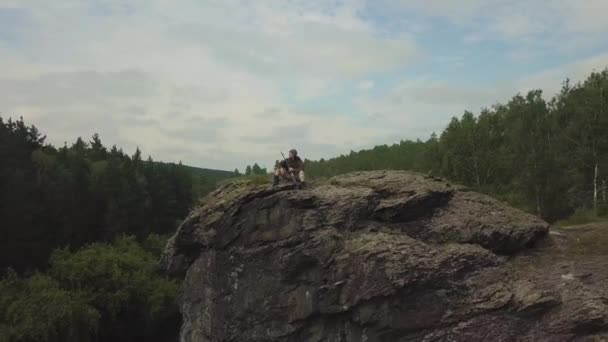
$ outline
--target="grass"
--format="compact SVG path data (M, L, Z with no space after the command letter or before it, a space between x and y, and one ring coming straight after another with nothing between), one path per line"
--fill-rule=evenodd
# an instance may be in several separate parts
M608 222L608 217L603 216L599 216L594 210L590 209L577 209L569 218L556 222L555 225L564 228L592 223L604 222Z
M231 191L225 192L222 196L221 201L231 201L235 195L236 196L240 193L247 191L261 185L268 185L272 184L272 175L251 175L247 176L234 177L220 181L216 185L215 191L216 190L221 187L230 185ZM212 192L198 199L198 206L204 206L212 201L216 201L218 199L214 197L214 192Z
M244 176L231 178L220 181L217 185L221 186L229 184L233 184L247 186L252 186L263 185L272 183L272 175L251 175L249 176Z
M605 223L592 223L572 228L568 230L574 233L574 239L568 247L566 253L570 255L608 255L608 223L604 222Z

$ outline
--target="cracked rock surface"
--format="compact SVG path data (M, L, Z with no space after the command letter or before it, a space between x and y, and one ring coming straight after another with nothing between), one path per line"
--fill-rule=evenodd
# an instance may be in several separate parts
M589 281L594 270L578 276L575 264L535 255L549 239L547 223L486 196L414 173L395 171L355 172L333 178L328 183L303 190L265 186L250 188L227 184L207 197L207 204L193 211L184 221L165 249L163 263L166 272L185 278L179 300L183 320L180 341L353 341L567 341L601 337L608 329L608 304L603 287ZM606 267L606 261L596 261L585 269Z

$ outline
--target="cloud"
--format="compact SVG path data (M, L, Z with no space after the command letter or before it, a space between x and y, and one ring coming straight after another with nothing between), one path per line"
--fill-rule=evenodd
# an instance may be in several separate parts
M262 112L256 113L254 115L255 118L264 119L268 119L270 120L279 118L282 112L281 108L275 107L267 107L269 108L265 108Z
M290 2L276 1L255 2L235 8L232 1L214 3L210 11L213 15L216 11L224 15L219 19L209 14L181 21L169 27L170 32L177 34L184 40L189 42L204 43L212 55L236 66L243 67L252 72L267 76L293 78L297 76L306 76L308 82L319 79L328 79L356 77L374 72L389 71L415 59L418 48L410 34L386 37L379 35L375 28L356 15L359 6L354 1L336 2L314 1L310 3L299 1ZM230 26L224 25L226 21L232 23Z
M123 144L127 141L120 135L121 127L136 125L151 125L156 124L154 117L148 116L148 109L142 105L154 99L158 94L157 84L149 74L135 70L126 70L113 72L89 71L54 72L44 73L34 77L10 78L0 78L0 103L8 115L22 116L29 122L34 122L49 137L48 141L59 144L72 140L79 136L86 137L98 132L114 144Z
M273 127L269 135L259 135L247 137L245 139L255 143L261 143L284 144L288 143L293 144L300 144L308 142L311 131L311 123L299 123L297 124L284 125Z
M357 85L358 89L363 90L368 90L374 87L374 82L370 80L364 80L366 81L362 81Z
M246 138L272 136L281 123L271 119L290 114L267 109L291 107L289 100L310 101L359 77L380 72L388 72L414 60L417 47L410 35L380 36L374 26L357 16L358 4L352 3L329 5L323 1L285 3L280 0L249 4L236 1L210 2L202 6L198 1L180 1L179 6L163 1L69 0L60 4L33 0L3 2L0 13L14 18L19 13L19 20L10 32L4 31L0 53L8 57L2 61L3 70L11 70L0 79L0 103L5 110L21 115L37 124L57 143L97 131L110 143L120 142L131 148L136 144L161 158L173 158L179 156L170 149L197 150L189 162L208 166L204 158L215 156L214 149L219 147L233 154L246 154L264 159L266 145L261 144L253 154ZM235 159L216 166L231 168L242 162ZM329 120L317 119L315 129L326 124ZM342 131L334 137L348 137L348 131ZM291 89L289 98L284 96L284 89ZM301 139L301 145L314 141ZM19 38L18 45L8 40L12 40ZM195 116L199 121L186 121ZM359 127L348 125L353 131Z
M228 121L224 118L216 118L210 119L193 117L179 125L174 125L174 127L164 127L161 129L166 135L175 137L177 139L181 140L185 143L201 142L206 143L211 143L223 140L222 139L220 131L228 125Z
M335 1L315 0L222 1L112 0L4 0L0 6L0 19L6 26L0 33L0 112L23 117L49 135L49 140L58 144L98 132L106 144L116 144L131 152L137 146L158 160L180 161L199 166L232 169L256 162L271 165L278 151L297 145L307 159L325 157L402 138L425 137L467 108L474 111L513 95L517 90L532 87L556 87L568 75L579 77L605 62L607 22L603 18L608 3L599 0L538 2L487 0L448 1L348 0Z
M608 52L606 52L572 62L565 65L561 65L556 68L551 68L523 77L516 83L516 87L522 91L526 91L534 89L543 89L545 98L550 97L558 93L561 88L562 84L566 79L570 79L571 84L581 82L593 71L600 71L608 67Z
M124 71L104 73L93 71L53 72L40 75L34 78L9 79L0 77L0 91L3 95L3 103L11 106L28 104L43 107L59 107L69 105L87 105L100 101L128 101L133 100L138 101L155 95L154 83L149 75L136 70L122 70Z
M173 104L178 105L190 105L198 103L218 103L224 101L229 97L229 93L228 89L222 88L218 88L217 86L205 85L194 85L191 84L187 85L179 85L174 87L172 91Z
M441 55L434 57L434 58L437 63L445 64L456 67L463 67L465 64L465 59L463 56L455 55Z
M368 116L368 127L375 125L387 127L397 127L394 132L387 135L385 141L390 141L390 135L413 139L418 138L425 139L433 132L441 131L449 122L449 118L453 116L460 116L466 110L478 113L483 108L487 108L497 103L505 103L518 93L522 94L535 89L542 89L545 99L549 99L558 93L563 82L568 78L574 83L582 81L593 71L600 71L608 66L608 52L580 59L570 63L553 68L548 68L512 79L505 79L494 84L490 87L475 84L464 86L462 79L457 83L451 83L429 75L417 78L408 78L396 84L388 91L380 96L366 97L358 99L358 106L364 109Z
M533 49L543 49L550 48L565 51L572 51L579 48L605 45L605 38L602 33L608 30L608 23L603 15L608 9L608 2L601 0L583 0L579 1L557 0L551 2L536 0L469 0L459 1L443 0L421 1L379 0L379 6L396 13L409 16L420 17L422 21L432 18L446 22L465 31L463 42L470 44L492 41L501 41L516 45L525 45Z

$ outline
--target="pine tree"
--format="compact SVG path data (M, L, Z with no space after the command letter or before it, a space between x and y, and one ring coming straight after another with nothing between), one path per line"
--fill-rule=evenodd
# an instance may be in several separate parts
M96 132L92 138L92 140L89 144L90 148L90 152L89 154L91 161L95 162L96 161L105 160L107 157L107 150L103 145L99 136Z

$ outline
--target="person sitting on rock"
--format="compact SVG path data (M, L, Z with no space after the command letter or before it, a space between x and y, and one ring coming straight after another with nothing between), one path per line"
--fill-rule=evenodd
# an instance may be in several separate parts
M282 161L275 164L275 173L274 177L273 186L278 185L280 178L292 180L292 174L299 186L303 185L305 180L304 167L304 163L301 158L297 155L297 151L293 149L289 151L289 157Z

